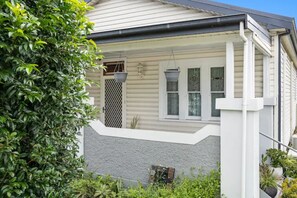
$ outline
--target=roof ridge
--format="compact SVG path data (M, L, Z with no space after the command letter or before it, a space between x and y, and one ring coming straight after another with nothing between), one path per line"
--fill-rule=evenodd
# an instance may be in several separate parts
M189 1L198 2L202 2L208 4L219 6L225 7L224 8L228 6L229 7L232 9L238 9L244 11L249 11L254 12L260 15L266 16L268 15L269 17L274 16L278 18L279 20L279 17L285 18L292 21L293 17L286 16L269 12L257 10L256 9L248 8L243 7L229 4L218 2L215 0L191 0Z

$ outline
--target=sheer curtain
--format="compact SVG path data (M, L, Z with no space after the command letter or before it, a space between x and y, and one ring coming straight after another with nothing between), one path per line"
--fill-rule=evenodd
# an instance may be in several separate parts
M178 86L178 82L167 82L167 115L179 115L179 101Z
M220 117L220 110L217 110L215 107L215 102L217 98L223 98L225 97L224 90L224 68L222 67L214 67L212 68L211 69L211 116L214 117Z
M200 68L191 68L189 69L188 70L188 111L188 115L191 116L201 116L201 103L200 84Z

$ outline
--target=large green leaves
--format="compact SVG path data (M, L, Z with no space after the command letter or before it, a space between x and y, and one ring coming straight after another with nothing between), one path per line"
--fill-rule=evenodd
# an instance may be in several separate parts
M83 165L82 160L76 156L78 148L76 138L77 130L88 122L92 117L94 109L89 105L84 103L88 97L84 87L88 83L85 79L85 70L96 67L96 60L103 58L98 55L99 50L94 42L87 40L86 35L91 32L92 24L85 16L86 11L91 8L83 1L75 0L0 0L0 197L65 197L69 196L67 187L69 182L80 174L79 170Z

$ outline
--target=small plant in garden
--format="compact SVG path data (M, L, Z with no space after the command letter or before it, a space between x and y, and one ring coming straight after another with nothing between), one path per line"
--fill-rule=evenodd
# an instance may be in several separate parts
M268 149L266 152L267 156L270 158L272 167L276 168L278 167L282 167L282 161L286 158L287 154L286 152L276 149Z
M91 174L86 174L83 178L75 180L71 183L71 187L73 192L77 198L115 198L119 194L122 189L122 184L120 180L114 180L110 178L112 177L106 176L94 176L94 175L90 173Z
M267 156L263 156L262 154L262 158L260 166L260 188L266 192L266 193L270 194L270 193L275 196L277 192L277 179L274 175L273 177L273 171L268 167L270 166L266 163L267 159Z
M131 130L132 129L136 129L137 126L139 122L140 118L138 115L137 115L133 117L131 122L130 125Z
M297 178L297 159L291 156L287 156L283 161L282 159L282 167L284 168L285 172L284 171L285 176L293 178Z
M282 198L297 198L297 179L292 180L290 181L289 179L285 179L285 180L282 185Z
M184 198L188 197L190 198L194 197L209 198L220 198L220 174L219 170L214 170L207 174L203 174L201 173L194 177L184 177L175 182L172 186L168 187L167 185L149 185L146 187L140 184L136 187L126 188L122 188L121 182L118 180L114 180L109 177L98 176L96 177L89 175L85 176L84 178L73 181L71 186L74 193L74 197L81 198L94 198L98 197L103 198L167 198Z

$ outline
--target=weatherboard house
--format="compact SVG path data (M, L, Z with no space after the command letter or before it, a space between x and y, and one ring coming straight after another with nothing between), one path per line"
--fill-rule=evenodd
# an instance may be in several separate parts
M102 63L106 66L106 71L87 71L87 78L100 83L100 87L93 86L87 88L97 107L101 110L97 120L91 122L89 126L84 128L83 153L90 169L100 174L108 174L122 179L127 183L148 182L151 165L158 165L175 168L176 174L189 173L192 167L202 168L206 171L216 168L219 161L221 170L221 190L228 198L249 197L259 197L259 157L268 148L275 147L274 142L260 134L265 135L288 145L296 125L296 113L297 45L296 26L293 18L237 7L211 1L201 0L99 0L88 2L95 7L86 14L95 25L94 30L90 36L101 48L105 57ZM119 71L129 74L124 82L116 82L113 74ZM165 73L172 72L178 75L174 80L165 77Z

